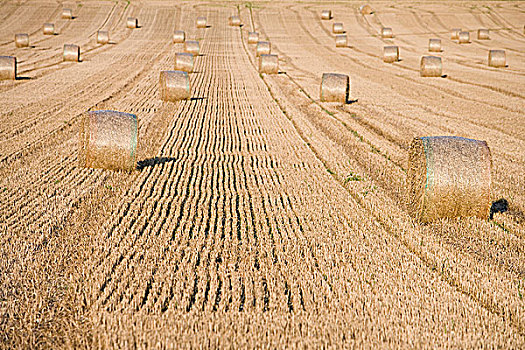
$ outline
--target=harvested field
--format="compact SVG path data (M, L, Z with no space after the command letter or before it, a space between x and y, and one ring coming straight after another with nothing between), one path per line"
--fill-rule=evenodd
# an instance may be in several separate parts
M0 1L0 56L17 57L17 80L0 80L0 348L121 348L138 347L225 348L282 347L431 348L525 348L525 37L523 29L525 3L518 1L370 1L373 14L362 15L360 2L256 1L241 3L215 1L99 0L64 3L50 0ZM486 141L492 167L489 202L498 201L487 220L485 206L481 217L438 218L424 224L411 215L409 161L414 138L452 136ZM139 122L123 131L118 164L105 167L130 170L118 171L79 166L84 157L77 145L87 111L110 110L135 115ZM173 35L176 28L199 45L189 77L192 98L162 100L160 73L174 68L176 54L191 49ZM321 101L320 86L326 71L351 77L351 98ZM420 58L429 54L430 38L442 41L431 54L442 59L443 73L434 78L420 77ZM333 21L320 19L327 7L343 26L350 45L343 49L334 46ZM260 54L271 53L278 61L278 74L259 74ZM62 62L64 43L74 43L82 48L81 63ZM384 64L383 47L397 46L402 55L395 64ZM471 34L468 46L450 38L454 27ZM28 33L30 46L19 48L15 43L16 33ZM111 34L110 45L96 44L101 30ZM394 28L394 38L382 38L381 28ZM244 26L229 26L228 17L240 17ZM127 18L139 18L137 29L127 29ZM43 23L54 23L53 35L44 35ZM75 19L61 18L64 5L71 9ZM439 170L452 177L476 172ZM470 162L457 150L455 166ZM267 53L247 43L268 42ZM477 38L479 28L488 29L489 40ZM492 49L495 63L498 68L486 64ZM330 92L347 92L335 85ZM442 176L439 190L447 192Z

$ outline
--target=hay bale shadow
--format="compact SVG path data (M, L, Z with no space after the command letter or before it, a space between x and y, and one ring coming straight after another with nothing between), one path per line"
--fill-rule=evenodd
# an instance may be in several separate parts
M17 80L29 80L33 79L31 77L23 76L18 76L14 79Z
M201 101L207 99L204 97L194 97L190 98L190 101Z
M502 198L501 199L494 201L491 205L489 219L492 220L495 213L503 213L508 211L509 207L508 201L506 199Z
M173 157L153 157L155 158L144 159L146 160L138 161L137 163L136 170L141 170L147 167L151 167L169 162L175 161L177 159Z

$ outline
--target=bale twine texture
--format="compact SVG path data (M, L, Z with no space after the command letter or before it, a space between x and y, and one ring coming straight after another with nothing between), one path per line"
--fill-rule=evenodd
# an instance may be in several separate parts
M367 4L365 5L360 6L359 10L362 15L369 15L373 14L373 11L370 5Z
M161 99L165 101L174 102L190 98L190 84L189 75L187 72L179 71L163 71L160 73L160 77L159 81L160 85Z
M470 33L467 31L460 31L458 35L458 40L460 44L465 44L470 43Z
M261 73L272 74L278 74L279 70L278 57L277 55L266 54L262 54L259 58L259 72Z
M28 47L29 45L29 35L27 34L15 34L15 45L17 48Z
M413 216L417 218L422 222L429 222L441 218L446 218L473 216L487 219L490 209L491 172L492 164L490 150L486 142L466 138L447 136L438 136L436 137L418 137L412 141L409 151L409 164L407 178L407 185L410 210Z
M442 48L441 47L441 39L429 39L429 52L441 52Z
M134 29L138 27L138 19L133 17L128 17L127 20L127 28Z
M271 43L266 41L260 41L257 43L256 50L256 56L259 56L263 54L271 54Z
M348 45L347 35L345 34L338 34L340 35L336 35L335 40L336 47L347 47Z
M383 61L387 63L391 63L396 62L399 60L399 50L398 46L385 46L384 48L383 57Z
M320 96L321 101L326 102L336 102L347 103L349 98L350 90L350 80L348 75L332 73L323 73L322 78Z
M190 73L193 72L194 62L194 58L193 54L189 53L177 53L175 56L175 70L182 71Z
M248 44L257 44L259 40L259 33L257 32L249 32L248 35Z
M97 43L102 44L108 44L109 42L109 32L107 31L98 31L97 34Z
M442 77L442 62L441 57L433 56L422 56L420 64L420 77Z
M393 32L392 28L388 27L383 27L381 31L381 34L382 38L393 38Z
M332 18L332 14L331 10L323 10L321 14L321 19L324 20L330 20Z
M186 53L189 53L195 56L198 56L200 52L200 46L198 41L192 40L188 40L186 41L185 42L184 49Z
M232 26L241 26L241 20L239 16L234 16L236 15L229 17L229 25Z
M73 18L72 11L71 9L65 8L62 11L62 19L71 19Z
M463 30L460 28L454 28L453 30L452 28L451 35L451 40L458 40L459 38L459 33Z
M46 35L54 35L55 33L55 31L54 24L50 23L44 23L43 28L43 34Z
M70 44L65 44L63 50L63 60L66 61L71 61L78 62L80 58L80 48L78 45Z
M477 36L478 40L489 40L490 38L489 29L478 29Z
M340 34L344 33L343 23L336 22L338 23L333 23L332 30L333 33L336 34Z
M181 30L175 30L173 34L173 43L184 43L186 38L185 37L185 32Z
M138 121L136 115L108 110L102 110L98 111L90 111L83 114L80 131L79 140L79 165L83 167L132 171L135 167L135 162L136 154Z
M8 56L0 56L0 80L14 80L16 79L17 71L17 61L16 57Z
M488 61L488 65L492 67L505 67L506 65L506 52L503 50L489 50Z
M199 16L198 18L197 16L196 24L197 28L206 28L207 26L207 18L203 16Z

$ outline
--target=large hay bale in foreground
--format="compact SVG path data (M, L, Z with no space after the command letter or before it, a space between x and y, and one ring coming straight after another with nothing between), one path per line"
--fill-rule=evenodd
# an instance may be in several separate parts
M348 42L347 35L345 34L338 34L340 35L336 35L335 40L336 47L348 47Z
M441 52L442 48L441 47L441 39L429 39L429 46L428 51L431 52Z
M330 20L332 18L332 14L331 10L323 10L321 13L321 19L324 20Z
M420 77L442 77L442 62L441 57L433 56L422 56L420 64Z
M134 169L136 165L135 161L136 157L137 137L138 121L136 115L108 110L100 110L98 111L90 111L83 114L80 131L79 140L79 165L83 167L130 171Z
M55 29L54 24L50 23L44 23L43 28L43 34L46 35L54 35L55 33Z
M235 15L229 17L229 25L232 26L241 26L242 23L240 17Z
M259 33L257 32L249 32L248 35L248 44L257 44L259 40Z
M159 81L160 85L161 99L165 101L174 102L190 98L190 83L189 76L187 72L179 71L161 71Z
M259 58L259 72L261 73L272 74L278 74L279 70L278 57L277 55L266 54L262 54Z
M452 28L451 35L451 40L458 40L459 38L459 33L463 30L460 28L454 28L453 30Z
M489 40L490 38L489 29L478 29L477 36L478 40Z
M256 50L256 56L259 56L263 54L271 54L271 43L266 41L260 41L257 43Z
M195 56L198 56L200 53L200 46L198 41L192 40L188 40L186 41L185 42L184 49L186 53L189 53Z
M181 30L175 30L173 34L173 43L184 43L186 38L185 37L185 32Z
M393 32L392 28L388 27L383 27L381 30L381 34L382 38L393 38Z
M66 61L71 61L78 62L80 59L80 48L78 45L70 44L64 44L63 53L63 60Z
M108 31L98 31L97 34L97 43L104 45L109 43L109 35Z
M189 53L177 53L175 56L175 64L174 66L175 70L182 71L190 73L193 72L194 64L194 58L193 54Z
M503 50L489 50L488 59L488 65L492 67L506 67L506 52Z
M359 9L360 13L363 15L369 15L373 14L373 11L370 5L366 4L367 5L361 5Z
M384 46L383 59L384 62L389 63L397 62L399 59L399 47L397 46Z
M490 150L486 142L459 137L443 136L435 137L418 137L412 141L409 151L409 164L407 178L409 205L412 214L422 222L429 222L441 218L465 217L474 216L481 218L488 218L490 209L491 171L492 164Z
M138 19L134 17L128 17L126 22L127 28L132 29L138 28Z
M470 43L470 33L467 31L460 31L458 35L458 40L459 44L465 44Z
M199 28L206 28L207 26L207 18L203 16L198 16L196 22L196 27Z
M17 48L28 47L29 45L29 35L27 34L15 34L15 45Z
M344 33L344 30L343 23L342 23L336 22L338 23L333 23L332 28L332 33L335 34L340 34Z
M17 61L16 57L10 56L0 56L0 80L14 80L16 79L17 71Z
M320 90L320 100L324 102L336 102L347 103L349 98L350 90L350 79L348 75L332 73L323 73L321 85Z
M72 11L71 9L65 8L62 11L61 19L71 19L73 18Z

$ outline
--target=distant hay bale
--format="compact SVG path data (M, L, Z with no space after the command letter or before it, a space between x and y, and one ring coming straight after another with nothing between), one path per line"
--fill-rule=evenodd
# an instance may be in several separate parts
M257 43L256 50L256 56L259 56L263 54L271 54L271 43L266 41L260 41Z
M445 136L437 136L433 137L418 137L413 140L409 149L409 162L407 178L407 185L410 211L413 216L425 223L441 218L446 218L475 216L484 219L488 218L490 208L491 174L492 163L490 150L486 142L459 137Z
M381 34L382 38L393 38L393 32L392 28L388 27L383 27L381 31Z
M130 171L134 169L136 165L135 161L136 157L138 121L136 115L108 110L86 111L82 117L79 139L79 165L83 167Z
M207 18L203 16L198 16L196 22L196 27L199 28L206 28L207 26Z
M16 57L8 56L0 56L0 80L14 80L16 79L17 71L17 61Z
M347 103L349 98L350 90L350 80L348 75L332 73L323 73L320 91L320 97L321 101L326 102L336 102Z
M257 32L249 32L248 35L248 44L257 44L259 40L259 33Z
M429 39L429 52L441 52L442 48L441 47L441 39Z
M50 23L44 23L43 28L43 34L46 35L54 35L55 33L55 29L54 24Z
M433 56L422 56L420 64L420 77L442 77L442 62L441 57Z
M28 47L29 45L29 35L27 34L15 34L15 45L17 48Z
M451 40L458 40L459 38L459 33L463 30L460 28L454 28L453 30L452 28L451 35Z
M384 62L389 63L397 62L399 59L399 47L397 46L384 46L383 59Z
M78 62L80 58L80 48L78 45L70 44L64 44L63 53L63 60L66 61L71 61Z
M177 53L175 56L175 70L182 71L190 73L193 72L194 64L194 58L193 54L189 53Z
M460 33L459 31L458 38L459 44L465 44L470 43L470 33L467 31L461 31Z
M97 34L97 43L104 45L109 43L109 35L108 31L98 31Z
M333 35L334 34L340 34L344 33L343 23L339 23L339 22L337 23L333 23L332 28Z
M323 10L321 14L321 19L324 20L330 20L332 18L332 14L331 10Z
M236 15L229 17L229 25L232 26L241 26L241 20L239 16L234 16Z
M62 11L61 19L71 19L73 18L72 11L71 9L65 8Z
M165 101L174 102L181 100L190 99L190 83L189 76L187 72L179 71L163 71L160 73L160 77L159 81L160 85L161 99Z
M198 56L200 53L200 46L198 41L192 40L188 40L186 41L185 42L184 49L186 53L189 53L195 56Z
M185 32L181 30L175 30L173 34L173 43L184 43L185 41Z
M346 34L339 34L341 35L336 35L335 40L336 47L348 47L348 43L347 36Z
M488 59L488 65L492 67L505 67L506 65L506 52L503 50L489 50Z
M259 72L261 73L272 74L278 74L279 70L278 57L277 55L266 54L262 54L259 58Z
M127 20L127 28L133 29L138 28L138 19L134 17L128 17Z
M362 15L368 15L373 14L373 11L371 7L368 4L360 6L359 10Z
M489 29L478 29L477 36L478 40L489 40L490 38Z

